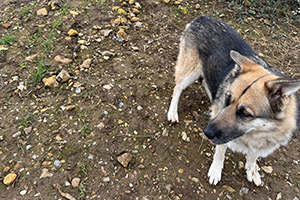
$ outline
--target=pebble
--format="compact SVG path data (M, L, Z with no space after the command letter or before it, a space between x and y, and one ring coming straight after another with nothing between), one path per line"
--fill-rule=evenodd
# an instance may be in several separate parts
M170 194L171 188L172 190L172 185L170 184L166 185L165 187Z
M109 90L112 88L110 85L104 85L103 88Z
M262 168L261 166L262 170L269 174L272 173L273 169L271 166L262 166Z
M189 136L188 138L186 132L182 132L181 137L182 135L182 140L189 142L190 141Z
M131 22L137 22L141 21L141 19L137 17L133 17L129 20L131 20Z
M2 26L7 29L8 28L10 27L12 23L3 23Z
M79 179L81 178L76 177L72 179L71 184L73 188L75 188L79 186L81 180Z
M190 180L196 183L199 183L200 181L198 178L194 177Z
M69 181L66 181L65 184L66 187L69 187L71 185Z
M37 15L40 16L44 16L48 15L48 12L46 8L42 8L38 10L37 11Z
M61 162L59 160L55 160L54 163L54 164L56 167L60 166Z
M53 173L50 173L48 169L47 168L43 168L45 169L42 169L42 173L40 177L41 178L45 178L54 176L53 175Z
M164 129L162 133L162 136L167 137L169 132L167 129Z
M101 33L106 37L108 37L113 30L109 29L105 29L107 30L102 30Z
M7 166L3 169L3 173L5 173L9 171L11 169L9 168L11 167Z
M72 60L68 58L64 58L59 55L58 55L54 57L54 59L57 63L58 62L65 64L68 64L72 62Z
M81 69L84 68L86 69L90 67L92 60L93 59L88 59L84 60L82 64L79 66Z
M55 88L59 86L59 84L56 80L56 76L54 75L52 76L47 78L43 78L42 81L43 82L45 87Z
M20 191L20 195L23 196L27 193L27 190L25 188L24 190Z
M109 182L110 181L110 177L105 177L101 180L104 182Z
M234 190L231 186L225 185L223 185L223 189L224 188L231 193L235 192L235 188Z
M119 13L117 14L123 15L127 15L127 13L124 9L120 8L119 8L117 12Z
M76 87L75 92L75 93L79 94L81 91L81 89L80 86Z
M70 105L65 108L66 111L70 111L74 109L75 109L75 105Z
M56 77L57 81L58 81L62 83L63 83L67 82L70 78L71 77L69 73L65 70L64 69L62 70L61 71Z
M282 198L282 193L281 192L277 194L276 199L277 200L281 200Z
M12 135L13 138L17 137L21 135L21 132L20 131Z
M28 128L24 128L25 135L26 133L27 135L31 133L32 129L32 127L26 127Z
M106 125L102 122L100 123L96 126L96 127L100 130L104 128L105 126Z
M132 10L133 15L134 14L139 14L140 12L138 9L134 8Z
M10 173L4 177L3 182L5 185L10 185L13 181L14 183L15 178L16 180L17 175L18 174L16 174L12 172L13 173Z
M195 7L196 9L200 9L200 4L196 4Z
M75 16L79 15L79 13L75 11L70 11L71 16L72 15L76 15Z
M71 28L68 32L69 37L70 36L74 36L78 35L78 32L76 30L72 29Z
M139 111L143 109L143 107L139 105L138 107L137 105L137 110L139 110Z
M240 169L244 168L244 163L241 161L240 160L238 164L239 168Z
M129 153L123 153L123 154L117 157L118 162L124 167L126 168L132 159L132 155Z
M37 57L38 53L30 56L27 56L25 59L26 61L30 61L31 62Z
M243 194L248 194L249 190L248 188L242 187L240 190L240 194L242 195Z

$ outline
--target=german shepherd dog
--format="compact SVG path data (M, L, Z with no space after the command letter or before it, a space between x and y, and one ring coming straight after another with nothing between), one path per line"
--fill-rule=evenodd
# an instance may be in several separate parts
M286 145L298 128L298 113L297 92L300 87L300 79L296 80L289 79L282 74L270 68L268 64L244 41L234 29L224 22L204 15L188 24L181 38L180 49L176 66L175 79L176 84L168 113L168 120L173 123L178 122L177 108L180 95L182 91L196 80L201 81L211 101L211 120L205 128L204 133L209 140L216 145L215 152L208 174L210 184L216 185L221 179L226 148L243 153L246 157L246 163L245 167L248 180L258 186L262 184L256 160L260 157L266 157L282 145Z

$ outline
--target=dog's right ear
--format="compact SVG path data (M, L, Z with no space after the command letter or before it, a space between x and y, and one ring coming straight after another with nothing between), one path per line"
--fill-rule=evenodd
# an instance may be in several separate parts
M252 61L246 57L237 52L238 51L231 50L230 52L230 56L234 61L236 64L240 66L239 72L241 73L241 72L245 73L251 70L255 70L253 68L257 67L257 64Z

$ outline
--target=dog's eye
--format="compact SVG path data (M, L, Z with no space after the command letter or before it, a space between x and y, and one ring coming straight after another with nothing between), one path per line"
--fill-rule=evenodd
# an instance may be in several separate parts
M225 95L225 107L229 106L230 105L232 100L232 96L230 92L226 92Z
M253 118L253 114L248 111L244 106L240 106L242 107L238 108L237 113L236 112L237 116L247 118Z

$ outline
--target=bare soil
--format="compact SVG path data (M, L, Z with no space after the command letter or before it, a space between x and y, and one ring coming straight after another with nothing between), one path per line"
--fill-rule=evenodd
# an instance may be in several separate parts
M246 161L243 155L227 151L221 182L215 187L208 183L207 173L213 157L214 147L202 135L202 130L208 122L209 100L200 84L196 83L185 90L180 98L179 111L180 124L169 125L166 116L174 85L174 72L180 36L187 23L202 15L210 15L228 22L270 64L292 78L300 78L299 64L300 42L299 23L267 23L262 19L253 18L243 21L234 13L228 12L226 2L208 1L183 1L180 5L166 4L157 0L139 1L141 6L138 16L141 24L127 23L117 26L112 25L119 15L112 7L119 6L126 11L131 11L135 4L122 5L121 1L91 0L50 1L59 3L59 8L52 10L48 5L49 1L5 1L0 3L0 24L11 23L11 27L0 26L0 39L8 35L13 37L13 41L4 43L8 50L1 51L0 60L0 199L65 199L56 187L61 185L61 191L70 195L77 199L205 199L300 199L299 133L295 135L287 146L280 148L267 158L260 158L258 162L259 166L272 166L273 170L270 174L261 170L263 186L258 187L247 181L245 169L240 165ZM33 82L41 62L47 70L41 76L46 77L57 75L63 68L71 74L71 80L66 83L60 83L58 88L45 88L41 80ZM123 167L116 158L124 152L129 152L133 157L127 168ZM19 176L11 185L4 185L2 181L6 175L13 172ZM68 64L58 63L53 59L57 54L73 60ZM80 70L80 65L88 58L92 58L92 64L88 69ZM120 28L124 29L127 35L120 42L115 38ZM69 185L74 177L81 178L81 184L75 188ZM44 7L48 9L48 16L37 16L36 11ZM66 39L70 28L78 31L80 35ZM40 179L43 169L48 169L52 176ZM34 61L26 61L26 57L38 54ZM103 34L102 30L113 30L106 38ZM183 141L182 136L183 131L187 134L189 141ZM75 109L68 111L64 109L69 105L75 105ZM85 46L78 44L78 40L85 40ZM68 11L77 11L79 15L71 15ZM17 89L22 81L25 89ZM104 56L106 50L111 53L108 58ZM187 14L183 14L180 6L187 10ZM19 194L23 190L27 190L25 195ZM198 2L201 8L194 8ZM126 14L126 19L132 18Z

